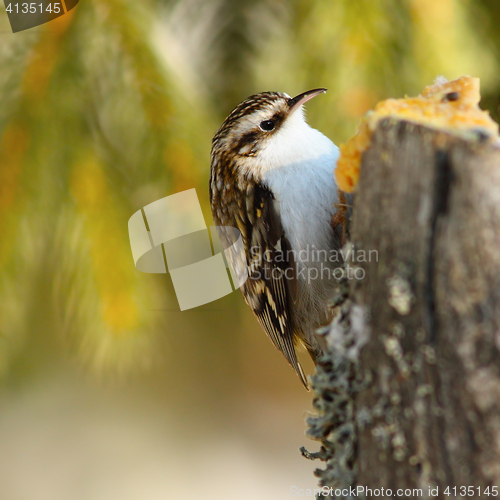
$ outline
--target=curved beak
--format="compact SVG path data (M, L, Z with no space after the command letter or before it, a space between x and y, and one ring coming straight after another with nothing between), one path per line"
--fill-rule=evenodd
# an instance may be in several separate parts
M293 98L290 98L288 102L289 110L288 114L292 113L299 108L306 102L318 95L327 91L327 88L320 88L316 89L313 89L302 93Z

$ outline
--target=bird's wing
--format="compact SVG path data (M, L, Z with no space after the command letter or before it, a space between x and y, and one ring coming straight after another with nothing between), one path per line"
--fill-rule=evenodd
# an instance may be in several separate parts
M271 191L258 183L246 196L246 209L247 219L245 223L246 241L248 274L249 276L241 288L246 302L251 307L259 322L277 349L279 349L297 373L305 387L308 388L307 380L295 352L291 315L291 305L297 298L296 270L291 247L282 227L278 206Z

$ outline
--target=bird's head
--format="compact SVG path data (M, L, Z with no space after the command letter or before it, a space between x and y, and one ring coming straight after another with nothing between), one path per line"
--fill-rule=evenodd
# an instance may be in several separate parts
M272 161L272 157L277 156L283 158L292 146L303 142L311 129L304 120L303 105L312 98L326 91L323 87L307 91L293 98L284 93L274 92L265 92L248 97L235 108L226 119L214 137L212 145L212 163L223 160L226 164L228 158L235 159L254 158L257 163L265 157L268 163Z

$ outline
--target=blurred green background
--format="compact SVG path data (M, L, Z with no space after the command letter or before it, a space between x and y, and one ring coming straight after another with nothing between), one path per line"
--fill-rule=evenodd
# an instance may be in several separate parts
M180 313L169 276L142 274L133 265L127 231L128 217L145 205L173 193L195 187L202 202L207 224L212 224L207 191L211 137L230 110L246 96L267 89L293 94L324 85L330 92L307 105L309 122L339 144L351 136L361 115L383 98L417 94L439 74L451 79L466 73L481 78L483 105L498 120L500 92L500 8L498 0L162 0L82 0L72 12L43 26L12 35L3 5L0 12L0 498L4 500L162 499L201 495L207 499L289 498L291 486L315 488L314 465L299 456L298 446L318 447L304 437L304 419L311 399L281 355L272 347L238 293L196 309Z

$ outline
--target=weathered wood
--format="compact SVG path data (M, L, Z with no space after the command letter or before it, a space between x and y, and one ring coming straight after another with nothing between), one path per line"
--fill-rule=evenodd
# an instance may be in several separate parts
M443 494L446 487L475 486L475 497L479 498L477 487L500 485L500 149L488 144L474 143L409 123L384 120L375 131L371 148L364 154L355 202L351 238L356 250L376 250L379 258L355 263L365 271L365 279L352 281L349 295L354 304L365 308L367 315L365 326L371 337L361 352L360 367L372 376L370 387L358 394L355 404L357 415L370 415L370 422L358 433L356 485L390 488L422 488L425 499L429 487L439 487L439 498L454 498Z
M341 284L335 300L339 314L324 332L331 352L319 363L313 382L316 393L314 404L320 415L308 419L310 436L323 442L319 453L304 455L327 462L325 469L316 472L322 484L334 488L370 488L383 497L403 497L422 498L448 499L463 496L479 498L495 496L491 486L500 486L500 147L485 143L469 141L413 124L387 119L380 123L363 158L360 180L355 197L350 239L355 248L348 266L358 268L357 277ZM329 498L366 498L362 493L349 497L347 489ZM475 488L463 495L462 486ZM363 343L360 356L355 355Z

